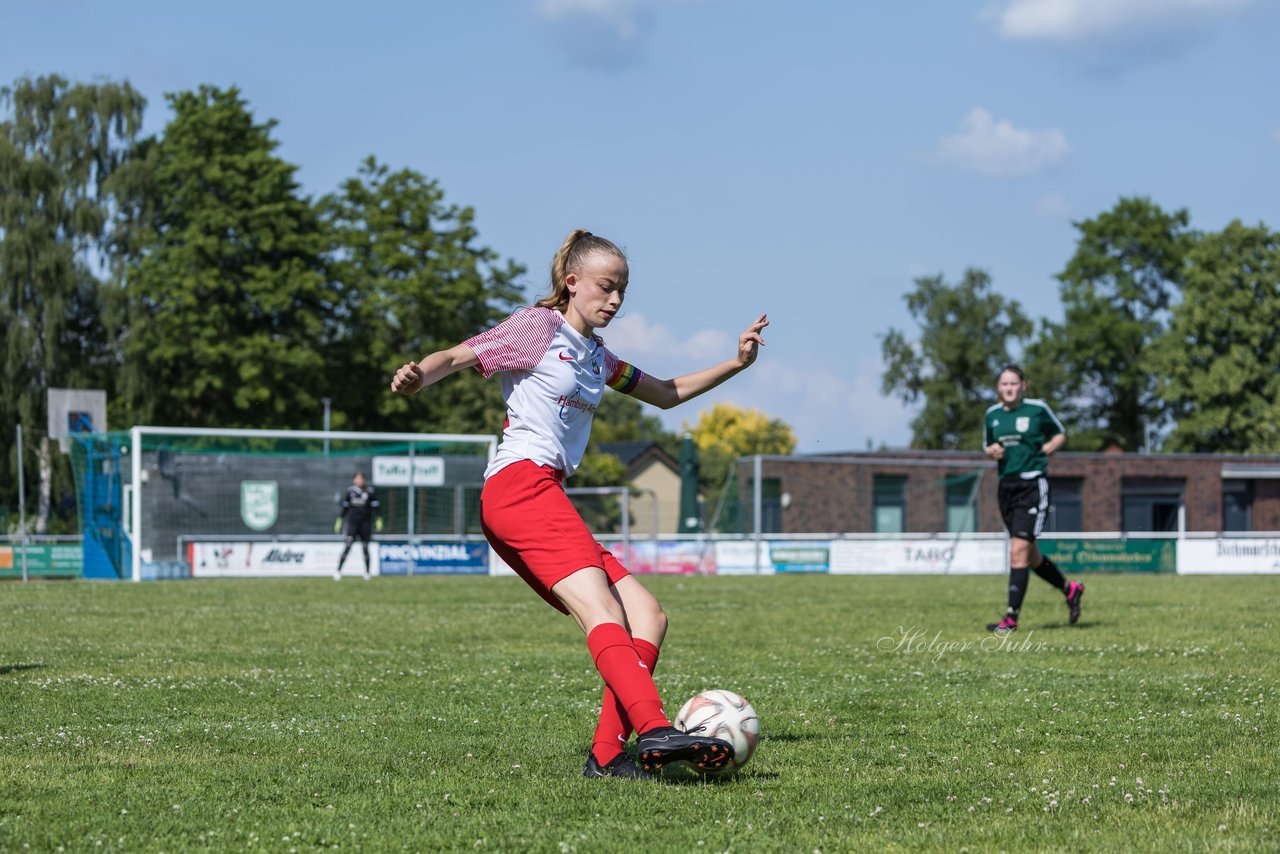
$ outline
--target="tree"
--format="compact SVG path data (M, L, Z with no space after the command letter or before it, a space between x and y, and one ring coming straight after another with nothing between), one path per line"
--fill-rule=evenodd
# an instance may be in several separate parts
M340 296L330 286L323 263L324 233L308 201L299 195L294 166L273 155L272 122L257 125L238 91L202 86L198 91L166 96L174 115L152 152L151 169L137 190L145 199L132 201L144 218L130 238L124 280L128 325L123 337L125 395L135 422L210 427L294 428L319 425L320 399L333 384L322 354Z
M1262 225L1247 227L1235 220L1221 232L1202 237L1191 251L1181 302L1174 308L1167 334L1153 346L1153 361L1161 367L1155 378L1161 398L1172 408L1175 424L1165 444L1168 450L1186 452L1280 453L1280 286L1280 235Z
M927 449L979 449L982 445L982 413L992 401L996 372L1010 360L1009 343L1024 341L1033 329L1017 301L1008 300L992 291L989 274L977 268L968 268L958 285L946 285L941 275L915 279L915 289L905 297L910 313L920 327L919 342L911 343L902 332L891 328L882 339L882 352L886 367L881 386L885 394L896 394L912 406L923 398L924 407L912 422L912 447Z
M683 424L683 430L691 435L700 455L700 480L705 497L704 506L714 512L718 506L730 472L736 460L743 457L758 455L790 455L795 451L796 439L792 428L780 419L772 419L759 410L741 408L728 403L717 403L709 410L702 410L696 425Z
M1080 233L1076 251L1058 277L1064 310L1064 323L1045 323L1027 358L1033 374L1052 384L1059 413L1072 429L1072 448L1091 451L1115 444L1129 451L1149 446L1148 436L1167 422L1163 404L1157 393L1149 346L1162 334L1170 306L1181 290L1189 252L1195 240L1186 210L1167 213L1146 198L1122 198L1112 210L1075 225Z
M129 157L142 121L145 100L126 83L72 84L57 76L21 80L0 90L0 104L11 115L0 123L0 329L4 329L4 364L0 376L0 424L8 425L0 447L11 448L13 424L22 422L29 438L37 436L38 476L28 482L39 483L36 532L47 530L55 468L45 431L48 387L111 388L111 351L103 321L101 283L97 274L104 265L112 208L112 179L120 165ZM10 452L0 454L0 504L16 495L16 470ZM69 489L68 467L58 464L57 478Z
M446 204L439 184L412 170L392 171L371 157L364 161L357 176L343 183L340 192L323 197L318 206L321 218L332 234L331 269L339 297L328 361L343 379L333 390L338 425L350 429L440 432L500 432L505 411L498 384L469 371L410 400L387 392L390 377L403 362L455 344L495 324L510 313L522 296L516 281L525 269L513 262L500 263L497 252L475 244L474 209Z

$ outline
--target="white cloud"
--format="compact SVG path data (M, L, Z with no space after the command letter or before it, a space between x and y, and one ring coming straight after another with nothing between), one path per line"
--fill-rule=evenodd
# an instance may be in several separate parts
M1036 174L1060 165L1070 156L1071 149L1063 133L1059 129L1031 130L1017 128L1009 120L996 120L990 112L980 107L972 109L962 122L959 133L944 137L939 144L938 151L942 158L970 170L997 177L1015 177Z
M705 366L703 362L712 359L724 360L733 357L736 338L722 331L712 329L700 330L686 336L678 336L660 323L652 321L642 314L624 311L602 334L610 350L627 360L636 362L645 357L651 358L655 374L673 368L684 372ZM646 369L644 364L638 364L642 369Z
M571 64L599 70L616 72L643 61L645 37L652 25L651 0L537 0L536 13L548 23L566 58Z
M1227 14L1254 4L1257 0L1012 0L994 13L1001 35L1008 39L1068 42L1104 36L1158 29Z
M1057 194L1048 194L1039 198L1035 203L1033 209L1036 215L1043 218L1055 220L1065 220L1070 219L1072 212L1070 205L1063 197Z

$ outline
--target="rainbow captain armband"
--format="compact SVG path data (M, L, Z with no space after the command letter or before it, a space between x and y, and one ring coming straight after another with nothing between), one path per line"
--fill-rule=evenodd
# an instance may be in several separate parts
M616 391L629 395L636 387L644 376L643 372L629 363L619 360L616 368L607 380L607 385Z

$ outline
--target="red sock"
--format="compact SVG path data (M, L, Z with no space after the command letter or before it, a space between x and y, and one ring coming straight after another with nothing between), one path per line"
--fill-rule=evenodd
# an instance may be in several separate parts
M627 717L625 709L612 690L606 685L604 690L600 716L592 741L592 751L600 765L606 765L619 755L634 728ZM638 638L633 638L632 642L641 660L648 667L651 677L656 667L660 649L648 641Z
M658 726L669 726L670 722L663 711L662 702L647 666L638 652L631 637L624 627L616 623L605 623L599 625L588 634L587 644L598 671L621 705L625 718L641 733ZM598 754L597 761L608 761Z

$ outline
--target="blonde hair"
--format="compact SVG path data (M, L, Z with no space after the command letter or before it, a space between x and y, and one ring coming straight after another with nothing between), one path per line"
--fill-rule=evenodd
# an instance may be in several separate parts
M569 304L570 296L567 287L566 279L569 274L580 272L587 259L598 251L613 255L626 264L626 256L618 246L608 239L595 235L584 229L574 229L566 238L552 260L551 271L551 292L534 305L561 311Z

